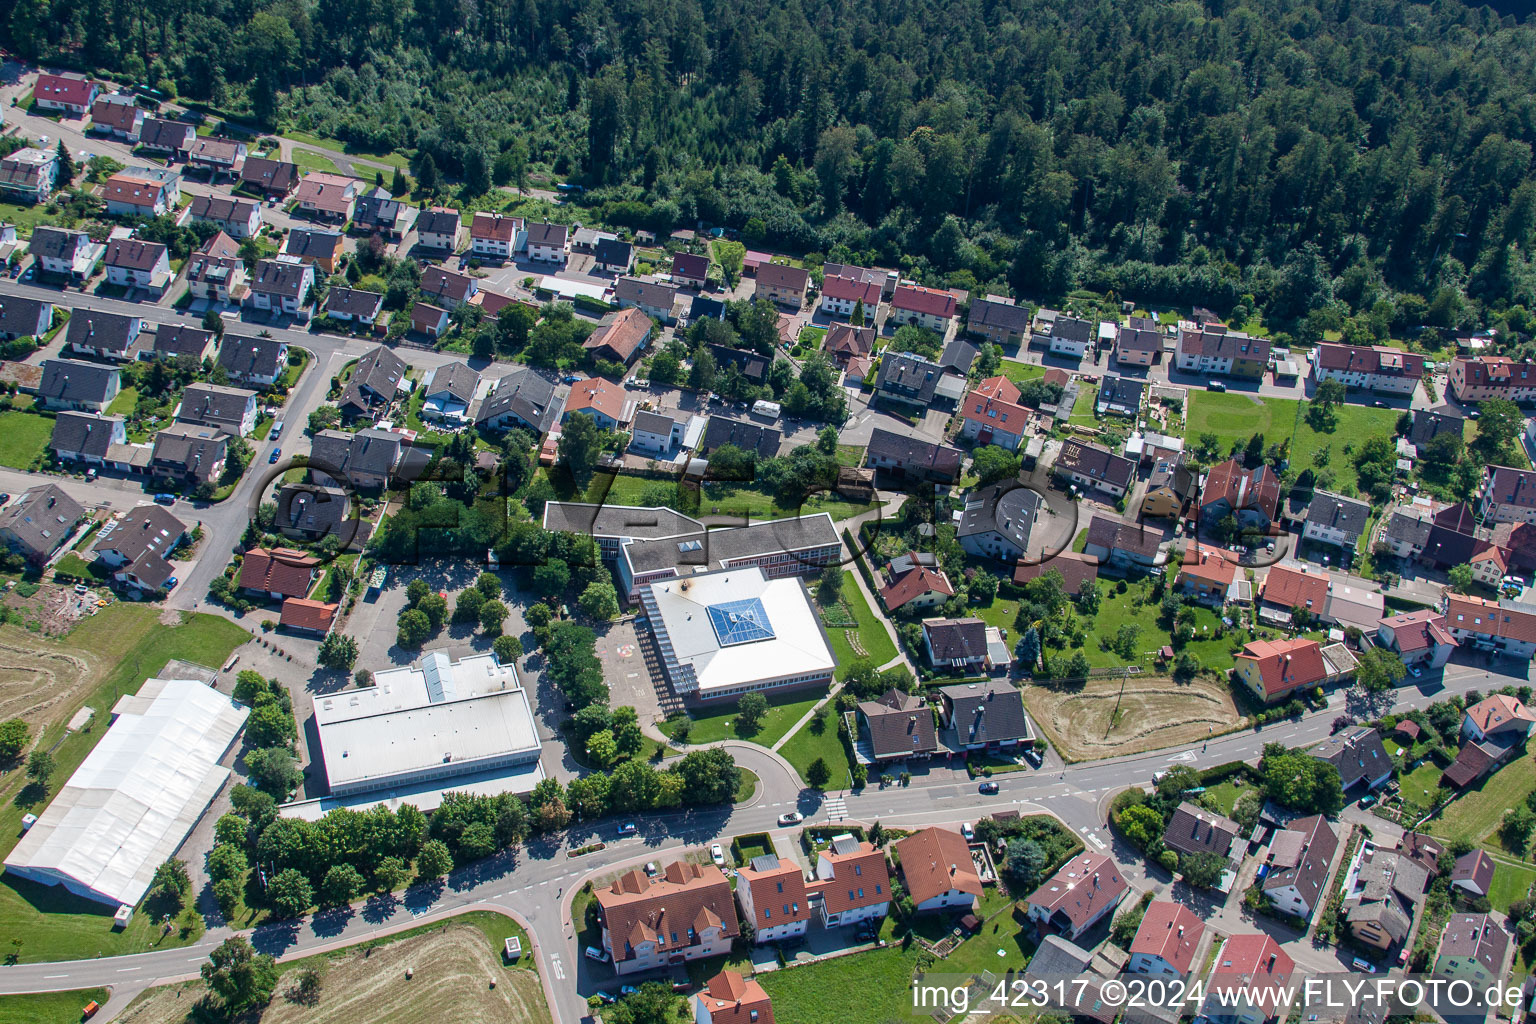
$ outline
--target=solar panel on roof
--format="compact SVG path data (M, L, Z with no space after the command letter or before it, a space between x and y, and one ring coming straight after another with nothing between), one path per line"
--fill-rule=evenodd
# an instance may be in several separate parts
M755 597L708 606L707 611L718 641L722 647L776 638L760 599Z

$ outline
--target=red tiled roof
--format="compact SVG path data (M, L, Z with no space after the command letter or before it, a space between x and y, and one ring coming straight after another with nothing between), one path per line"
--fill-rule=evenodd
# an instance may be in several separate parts
M1536 716L1517 699L1506 694L1492 694L1466 710L1466 715L1481 732L1490 733L1512 724L1523 724L1527 730L1532 722L1536 722Z
M1270 569L1261 588L1261 601L1289 609L1300 607L1321 613L1326 602L1329 580L1325 575L1308 571L1304 569L1277 565Z
M1022 584L1054 570L1062 574L1064 592L1072 596L1077 596L1086 582L1097 580L1098 574L1098 561L1086 555L1063 550L1046 562L1018 565L1013 578L1015 583Z
M627 363L649 335L654 325L647 315L636 307L619 311L597 328L582 345L586 350L609 349L623 361Z
M947 597L953 596L955 592L943 572L919 566L907 572L880 590L881 600L888 611L895 611L916 598L930 592L937 592Z
M1327 679L1327 669L1321 654L1321 647L1315 640L1295 638L1277 641L1256 641L1246 644L1242 652L1236 656L1238 661L1250 661L1256 664L1267 697L1296 687L1315 685Z
M778 868L759 872L748 866L737 870L738 889L743 885L749 887L755 928L763 929L801 921L810 921L811 913L803 875L797 863L788 859L779 861Z
M673 256L672 273L675 278L679 276L695 280L706 280L708 275L709 261L708 257L696 254L684 253L678 253Z
M423 302L417 302L412 309L411 317L412 327L419 332L425 333L430 329L438 329L447 313L445 309Z
M339 605L312 600L289 597L282 603L280 625L323 632L328 631L334 618Z
M572 385L565 407L565 413L596 410L617 421L622 421L626 394L622 389L600 378L589 378Z
M868 312L873 313L880 299L881 289L879 283L842 277L830 277L824 279L822 291L823 295L833 299L862 303Z
M521 219L490 212L482 211L475 213L470 228L471 238L493 239L502 242L511 243L522 223Z
M690 945L689 929L700 932L709 927L721 927L721 935L733 938L740 933L734 898L725 876L714 866L679 861L668 864L655 880L633 869L596 893L616 962L633 957L626 947L653 941L659 950L684 949Z
M906 310L928 315L951 317L956 313L956 299L950 292L914 286L897 286L891 304L894 309Z
M928 827L895 843L894 848L908 893L917 905L953 890L967 892L978 898L982 897L982 886L965 839L959 833L936 827Z
M1234 511L1247 508L1259 509L1269 520L1275 518L1280 496L1280 486L1278 478L1272 469L1265 464L1248 471L1233 458L1210 468L1201 496L1201 508L1225 499Z
M241 568L238 587L278 594L288 597L303 597L308 593L313 571L319 564L318 559L292 549L276 549L252 548L245 553Z
M1471 596L1451 594L1446 598L1446 621L1449 628L1525 643L1536 643L1536 614L1501 607L1496 603Z
M34 97L81 107L87 106L93 85L91 80L75 76L40 73L34 88Z
M1328 343L1320 343L1316 349L1318 362L1324 369L1345 372L1357 372L1417 379L1423 376L1425 359L1422 355L1381 346L1367 347Z
M725 970L707 982L705 991L696 997L708 1012L711 1024L774 1024L774 1015L770 999L760 985L754 980L745 979L735 971Z
M104 185L103 199L109 202L114 202L152 209L161 195L162 187L159 183L122 172L110 176Z
M1516 362L1507 356L1485 356L1481 357L1456 357L1453 361L1452 376L1458 368L1462 371L1463 378L1468 385L1484 387L1512 387L1524 383L1536 383L1536 363L1528 361Z
M1411 612L1402 613L1382 618L1379 624L1390 626L1393 632L1398 650L1403 653L1409 653L1444 644L1455 646L1456 641L1446 628L1446 621L1443 615L1430 609L1422 609ZM1401 730L1405 724L1412 725L1416 731L1417 725L1406 719L1397 727Z
M833 868L833 879L819 878L814 885L819 886L827 914L840 914L852 909L878 905L890 901L890 886L889 871L884 853L867 842L859 842L857 851L846 854L838 854L829 849L822 852L818 860L818 877L820 873L819 862L824 859Z
M838 323L830 326L824 340L825 350L836 355L841 354L852 356L869 355L873 350L875 339L875 329L871 327L855 327L851 325Z
M1274 1016L1282 992L1288 988L1291 976L1295 969L1295 962L1273 938L1264 933L1239 933L1226 941L1211 977L1211 989L1238 993L1240 1003L1243 995L1252 995L1251 1003L1261 1008L1267 1016Z
M1169 901L1154 901L1147 908L1129 951L1133 955L1139 953L1158 957L1181 974L1188 974L1192 966L1196 949L1204 932L1204 923L1183 905Z
M967 396L961 407L961 415L964 420L977 422L984 427L1000 428L1011 434L1022 434L1032 414L1028 408L1012 402L980 395L977 388Z
M300 182L296 192L296 198L302 206L312 206L320 210L332 213L344 213L355 199L359 182L355 179L344 176L320 172L306 174Z
M1237 572L1236 555L1225 550L1202 548L1197 553L1193 561L1186 559L1176 580L1176 585L1180 583L1187 577L1223 587L1228 587L1236 580Z
M1026 899L1031 907L1038 906L1053 914L1057 912L1064 913L1078 929L1108 904L1113 904L1128 888L1113 860L1104 854L1084 853L1070 860Z
M994 398L1008 403L1019 404L1021 397L1021 392L1015 383L1005 376L1000 375L981 380L973 389L971 394L987 398Z

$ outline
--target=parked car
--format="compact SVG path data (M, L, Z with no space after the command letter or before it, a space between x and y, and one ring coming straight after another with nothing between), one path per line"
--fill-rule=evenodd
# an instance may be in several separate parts
M974 839L974 829L971 823L967 822L962 824L961 829L962 834L967 840Z
M613 1005L617 1000L613 995L605 991L599 990L592 995L605 1005Z
M610 959L607 951L597 946L589 945L585 947L584 954L587 958L600 962L606 962Z
M281 449L275 448L272 452L269 458L269 464L275 464L281 458Z
M779 826L787 826L797 824L804 820L804 816L800 812L792 811L781 815L778 820Z
M86 470L85 479L88 481L95 481L98 477L98 471L96 467L91 467Z
M154 502L165 505L173 505L176 499L175 495L167 493L156 493L153 498Z
M716 843L710 846L710 853L712 861L717 867L724 867L726 863L721 844Z
M989 795L996 794L1000 791L999 783L992 781L983 781L978 788L980 793Z
M1408 671L1414 678L1418 678L1422 676L1422 670L1417 666L1409 666Z
M621 996L630 996L638 993L638 987L626 984L621 986L620 991Z
M274 424L269 435L269 439L275 441L280 438L284 425L284 421L278 419Z
M1375 965L1356 956L1352 962L1353 968L1368 973L1376 973L1377 969Z
M617 833L620 838L628 836L632 836L637 834L637 826L632 823L625 823L618 826Z
M1359 799L1358 804L1361 808L1367 808L1373 805L1376 801L1376 797L1372 794L1366 794Z

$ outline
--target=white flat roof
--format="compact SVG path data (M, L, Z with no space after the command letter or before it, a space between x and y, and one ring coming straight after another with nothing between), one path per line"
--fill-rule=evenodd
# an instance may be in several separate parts
M546 275L538 280L535 290L551 292L562 298L573 298L581 296L602 300L611 286L581 281L577 281Z
M665 580L649 585L661 620L678 662L691 666L701 692L752 682L829 670L836 665L803 585L795 578L770 580L755 565ZM740 621L741 603L757 600L765 628L747 631L754 636L769 631L770 636L722 645L716 622L731 624L733 611ZM748 614L757 615L755 607Z
M160 863L172 856L230 773L218 764L244 724L249 709L196 680L149 679L135 695L122 697L113 710L117 719L4 862L9 871L45 884L63 884L77 894L109 904L136 905L146 892Z

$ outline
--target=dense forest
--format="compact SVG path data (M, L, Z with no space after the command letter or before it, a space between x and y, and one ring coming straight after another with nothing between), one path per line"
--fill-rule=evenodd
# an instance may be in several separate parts
M1531 142L1536 134L1536 26L1448 0L1127 0L1087 3L1064 0L402 0L7 0L4 43L23 55L76 67L109 69L264 124L318 132L373 151L401 151L469 181L530 168L588 184L598 207L658 229L702 221L743 229L749 241L899 266L925 280L963 286L1006 283L1023 297L1051 298L1085 287L1151 303L1204 304L1240 320L1256 310L1304 339L1332 326L1366 337L1485 323L1528 329L1536 282L1530 251L1536 224Z

